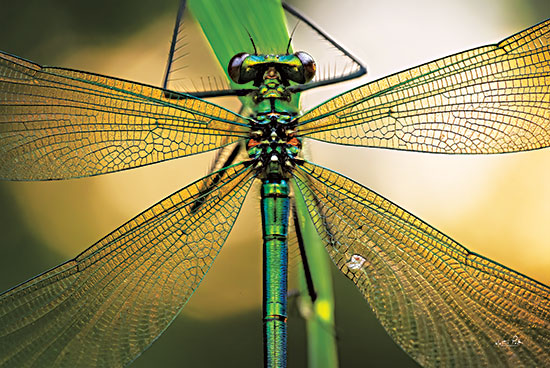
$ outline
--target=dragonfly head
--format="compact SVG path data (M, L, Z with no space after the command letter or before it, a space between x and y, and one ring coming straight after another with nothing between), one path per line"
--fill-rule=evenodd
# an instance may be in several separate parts
M269 97L278 98L276 95L289 86L291 82L302 84L309 82L315 75L316 65L312 57L306 53L301 51L293 54L275 55L252 55L245 53L236 54L230 61L228 67L228 74L233 81L238 84L245 84L253 81L255 87L265 87L266 93L260 91L264 99Z

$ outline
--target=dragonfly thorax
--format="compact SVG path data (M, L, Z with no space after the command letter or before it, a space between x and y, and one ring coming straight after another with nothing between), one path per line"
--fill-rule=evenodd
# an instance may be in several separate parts
M274 177L287 177L290 172L294 167L296 158L301 149L301 140L295 136L295 131L286 124L282 124L275 120L268 124L257 124L252 131L247 146L248 153L251 159L255 161L254 165L261 175L267 178Z

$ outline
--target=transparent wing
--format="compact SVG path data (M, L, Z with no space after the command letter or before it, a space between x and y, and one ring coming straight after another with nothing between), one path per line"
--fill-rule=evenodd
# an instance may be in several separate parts
M359 184L334 172L306 162L295 170L296 182L307 202L308 209L332 259L342 272L355 283L387 331L402 348L423 366L506 367L541 367L550 365L550 288L470 251L406 211Z
M253 173L244 164L238 164L208 176L173 194L128 222L74 259L18 286L0 296L0 366L13 367L47 366L58 367L121 367L132 361L164 331L189 299L212 264L234 223L253 178Z
M549 146L550 139L550 19L513 36L495 45L478 48L431 62L359 87L334 98L311 110L298 119L299 135L333 143L439 153L499 153L534 149Z
M186 0L181 0L179 7L174 30L163 83L164 88L187 93L205 92L208 97L216 96L216 92L232 89L224 70L217 60L216 56L201 28L199 23L190 12Z
M162 89L94 74L58 68L44 67L4 53L0 53L0 178L22 180L62 179L89 176L118 171L206 151L234 142L246 135L247 125L245 119L220 107L198 99L182 95L170 95Z
M295 51L305 51L312 56L316 63L317 70L313 79L305 84L295 87L301 91L345 81L360 77L366 74L366 68L359 60L312 21L299 11L290 5L282 2L283 8L287 17L288 28L292 36L292 46Z

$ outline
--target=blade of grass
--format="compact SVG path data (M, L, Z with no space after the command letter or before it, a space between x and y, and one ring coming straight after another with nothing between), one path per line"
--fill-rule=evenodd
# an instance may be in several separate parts
M315 229L301 193L293 183L295 203L305 251L316 294L316 299L312 300L311 296L305 292L300 298L300 308L306 320L308 352L308 367L313 368L338 368L338 359L336 341L334 315L334 303L330 262L328 255ZM301 290L306 290L304 272L300 276Z

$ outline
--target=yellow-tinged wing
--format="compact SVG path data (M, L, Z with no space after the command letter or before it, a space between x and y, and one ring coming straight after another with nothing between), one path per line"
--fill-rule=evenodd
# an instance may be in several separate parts
M297 167L294 174L297 184L305 199L314 223L332 259L342 272L355 283L387 331L397 343L421 365L427 367L550 367L550 288L516 272L469 251L459 244L401 208L359 184L327 169L306 162Z
M169 98L162 89L95 74L59 68L44 67L8 54L0 53L0 178L18 180L62 179L95 175L118 171L215 149L245 137L248 130L246 120L240 116L217 106L196 98L181 95L177 98Z
M253 171L243 164L237 164L206 177L173 194L123 225L74 259L28 281L0 295L0 366L5 367L121 367L127 365L152 343L168 326L194 292L220 250L237 216L254 177Z
M519 151L541 148L550 145L550 19L513 36L495 45L478 48L431 62L364 85L336 97L311 110L298 119L298 135L338 144L353 145L439 153L495 153Z

